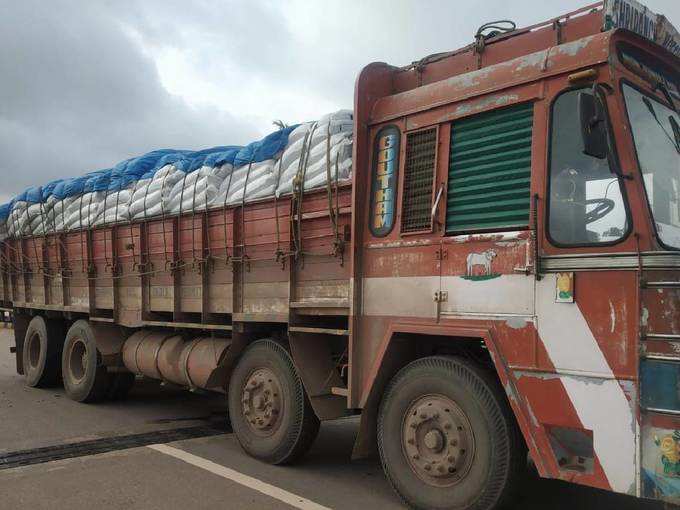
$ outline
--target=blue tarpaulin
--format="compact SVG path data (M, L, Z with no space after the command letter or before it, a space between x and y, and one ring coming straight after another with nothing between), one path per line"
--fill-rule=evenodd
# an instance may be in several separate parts
M84 186L86 181L86 177L78 177L74 178L66 179L55 186L53 193L56 198L61 200L65 198L75 196L83 193Z
M42 197L42 188L39 186L33 186L28 188L18 196L14 198L13 202L41 203Z
M103 180L107 181L107 186L102 189L105 189L108 187L108 179L106 179L109 174L108 170L99 170L85 175L86 181L83 190L84 193L88 193L98 191L103 191L100 189L96 189L98 181L103 179Z
M169 154L176 152L174 149L162 149L160 150L153 151L133 159L129 160L122 171L121 187L124 188L133 182L135 182L142 178L145 173L153 169L156 165L159 159Z
M149 179L153 177L158 170L169 164L173 164L177 162L186 158L192 151L186 150L176 150L159 158L154 167L145 173L142 177L142 179Z
M51 181L42 187L42 201L45 202L52 195L54 190L59 183L63 182L63 179L58 179Z
M195 152L191 158L191 163L186 171L188 173L199 169L203 166L214 167L215 165L211 162L218 157L216 156L229 150L240 149L242 147L228 146L221 146Z
M0 206L0 221L6 221L10 214L13 204L12 202L11 202L1 205Z
M177 169L189 173L204 166L218 167L228 163L238 167L251 162L259 162L276 157L286 146L290 132L299 125L295 125L273 132L262 139L244 146L220 146L196 151L172 149L164 149L156 150L140 156L122 161L110 169L95 171L83 176L54 180L42 187L37 186L27 189L0 210L11 210L16 202L25 201L33 203L45 202L51 195L60 200L92 191L118 191L141 179L151 178L159 169L168 164L173 164Z
M239 146L233 146L221 152L213 153L206 157L204 164L207 166L215 167L219 167L225 164L233 164L236 157L239 152L243 147Z
M252 162L255 163L274 158L279 153L284 149L288 141L289 134L299 125L294 125L277 131L270 134L261 140L250 143L240 151L235 157L234 166L241 166Z

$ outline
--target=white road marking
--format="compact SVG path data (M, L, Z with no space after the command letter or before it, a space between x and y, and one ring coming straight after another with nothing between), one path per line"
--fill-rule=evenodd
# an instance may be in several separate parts
M171 446L163 444L149 445L148 447L161 453L174 457L187 463L244 486L287 504L293 507L303 510L331 510L312 501L231 469L208 460Z

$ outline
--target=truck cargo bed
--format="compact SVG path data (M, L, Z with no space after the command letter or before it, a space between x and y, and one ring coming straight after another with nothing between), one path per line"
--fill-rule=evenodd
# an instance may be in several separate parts
M129 327L151 325L223 330L230 330L234 321L287 323L292 309L310 314L347 315L349 307L349 265L345 261L350 228L351 185L346 184L298 196L289 196L230 207L85 230L8 240L3 245L1 259L0 297L4 306L85 315L94 321L110 322Z

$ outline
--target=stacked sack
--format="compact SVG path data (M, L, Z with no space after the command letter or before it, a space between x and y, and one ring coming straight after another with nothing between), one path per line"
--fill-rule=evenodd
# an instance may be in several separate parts
M75 195L63 208L62 214L63 218L63 226L60 230L69 231L84 228L89 228L94 226L99 214L101 204L105 197L109 181L110 170L101 170L103 171L93 172L85 176L81 193Z
M138 182L135 186L131 193L128 208L131 219L139 219L161 215L165 213L164 207L174 186L183 179L186 174L179 169L173 164L166 164L158 170L149 178Z
M255 200L262 197L273 195L276 188L276 177L274 171L275 161L270 159L257 163L248 164L240 167L229 173L222 182L217 194L213 199L211 206L215 207L240 203L246 200Z
M304 179L304 189L309 190L326 184L328 176L328 163L330 163L330 174L332 181L350 179L352 164L352 149L353 119L351 110L342 110L323 116L318 121L302 124L291 133L288 144L281 158L280 173L279 181L276 192L277 196L292 192L295 178L299 176Z
M343 181L352 177L352 111L342 110L325 116L316 121L283 128L245 146L221 146L199 151L166 149L156 151L120 162L115 167L90 173L80 177L52 181L45 186L30 188L0 209L0 236L23 236L75 230L157 217L166 215L200 211L291 193L296 183L303 182L305 191L326 186L330 177L332 182Z
M11 210L7 222L7 228L9 236L18 236L27 235L32 232L32 226L40 222L43 214L42 199L42 187L31 187L13 200Z
M282 156L290 143L290 137L300 126L294 125L275 132L260 140L240 149L233 157L233 171L226 176L212 202L211 207L231 205L254 200L274 195L278 182L280 162Z

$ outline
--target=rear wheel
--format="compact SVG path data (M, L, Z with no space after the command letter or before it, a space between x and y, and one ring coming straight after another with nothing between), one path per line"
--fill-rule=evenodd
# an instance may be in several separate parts
M381 404L378 425L378 443L383 468L392 486L402 499L414 508L465 510L490 510L499 508L509 502L523 471L526 455L514 418L497 383L485 372L467 361L449 357L431 357L415 361L400 371L390 384Z
M106 367L102 365L101 355L97 349L95 337L89 323L84 320L79 320L72 325L67 334L62 356L62 372L64 387L69 398L81 402L96 402L106 397L111 384L112 377L107 371Z
M35 387L47 387L56 385L59 381L60 375L60 358L64 340L63 327L60 322L47 320L40 316L36 316L30 322L27 329L23 346L23 363L26 386Z
M305 393L302 382L287 350L281 344L269 339L255 341L245 352L239 361L232 375L228 389L229 412L232 427L241 445L247 453L254 457L272 464L284 464L291 463L303 456L311 446L319 430L319 421L314 412Z

